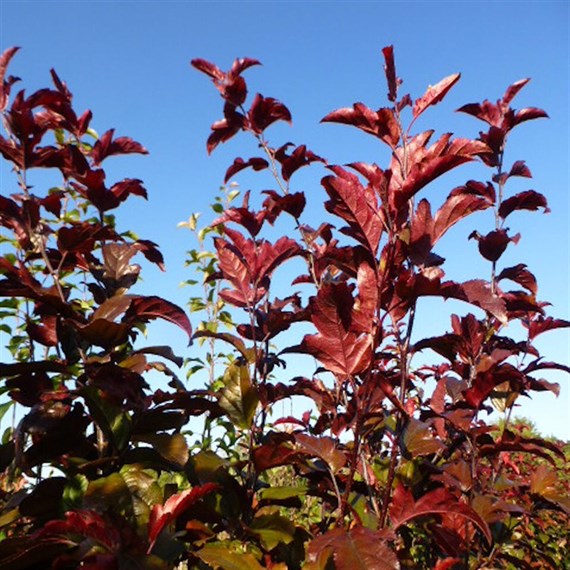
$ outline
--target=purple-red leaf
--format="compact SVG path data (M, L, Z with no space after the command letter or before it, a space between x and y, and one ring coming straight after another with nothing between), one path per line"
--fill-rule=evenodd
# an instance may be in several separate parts
M214 80L221 81L225 78L225 73L220 70L216 65L212 63L200 58L195 59L191 60L191 65L198 70L212 78Z
M187 333L190 342L192 337L192 328L189 320L185 312L178 306L157 296L134 297L128 309L125 314L124 321L129 322L139 320L143 321L160 318L170 322L178 326Z
M398 570L400 566L396 553L390 548L386 540L387 536L385 532L372 530L362 526L356 526L347 530L341 527L330 530L314 539L309 543L307 551L307 559L312 568L322 568L329 567L327 560L332 557L332 567L338 570Z
M301 433L295 434L295 440L298 445L301 452L322 459L329 467L334 475L345 465L347 460L345 454L339 450L337 445L332 438L324 436L313 436Z
M521 89L529 83L530 78L526 78L517 81L509 86L508 87L501 101L504 108L507 109L512 101Z
M381 108L377 111L373 111L362 103L355 103L352 108L341 108L330 113L323 118L320 122L332 122L349 125L353 126L367 133L375 136L394 149L400 139L400 128L392 110L387 108Z
M273 98L269 97L265 97L258 93L255 98L248 113L248 118L252 129L256 134L260 134L269 126L275 122L281 120L291 123L292 118L290 112L284 104Z
M371 357L371 340L369 335L358 335L351 331L352 315L354 300L348 286L344 283L337 284L326 284L321 287L316 297L311 300L312 320L319 334L305 336L301 345L304 350L316 357L331 373L343 376L348 376L359 373L369 365Z
M537 119L542 118L549 118L548 114L544 110L537 108L526 108L519 110L515 113L514 122L513 126L517 125L525 121Z
M128 137L119 137L113 140L114 129L110 129L101 136L95 143L90 153L94 165L97 166L107 157L113 155L120 155L133 153L148 154L148 151L139 143Z
M199 487L192 488L172 496L162 505L158 504L153 506L149 519L148 526L148 537L149 541L148 554L152 551L154 545L162 530L196 502L219 488L217 484L211 483L207 483Z
M413 138L407 148L408 162L410 166L406 174L402 170L404 148L397 148L391 164L392 176L390 183L390 188L396 195L396 208L401 207L422 188L443 174L465 163L475 160L476 157L489 152L488 146L482 142L468 139L451 139L451 134L445 134L431 146L427 147L433 131L426 131Z
M477 211L482 211L492 206L493 202L486 197L467 192L463 193L454 191L450 195L446 201L435 215L434 219L432 237L432 244L434 244L455 224L464 218Z
M292 145L288 144L283 146L275 152L275 158L281 165L282 176L285 181L289 181L293 173L302 167L306 166L314 162L326 162L324 159L307 149L305 145L299 145L289 156L286 152L286 148Z
M511 213L516 210L525 210L536 211L540 208L544 208L544 213L548 213L550 211L547 205L547 201L544 195L533 190L528 190L517 194L503 201L499 209L499 215L504 219Z
M0 112L3 112L7 107L11 86L14 83L19 79L11 76L6 79L6 74L7 68L12 58L20 48L18 47L12 47L5 50L0 57Z
M463 502L445 488L441 487L427 493L415 501L412 493L399 483L395 490L390 510L390 514L394 530L416 518L436 514L456 514L472 521L482 532L490 545L492 541L492 536L488 525L469 505Z
M501 257L510 242L518 243L520 237L519 233L512 237L508 236L507 230L501 229L489 232L486 236L482 236L476 231L472 232L469 237L469 239L475 239L478 243L478 247L481 254L484 258L490 261L495 262Z
M442 101L449 91L457 82L460 78L460 74L456 73L443 79L434 86L429 86L425 94L414 102L413 110L412 110L414 119L416 119L429 107L437 104Z
M503 269L497 277L498 281L505 279L509 279L521 285L535 295L537 292L537 282L535 277L527 268L526 264L519 264L515 266Z
M385 61L384 69L388 87L388 100L395 103L397 96L398 87L400 83L397 78L394 60L393 46L387 46L382 49Z
M297 219L301 216L306 204L306 199L303 192L292 193L281 196L275 190L267 190L262 192L268 196L263 203L263 207L271 214L271 218L275 219L283 211Z
M259 171L268 167L269 165L265 159L257 157L250 158L248 161L244 161L242 158L238 157L234 161L232 165L227 169L224 179L224 183L227 183L229 179L239 172L249 167L253 168L254 171Z
M537 336L549 330L570 327L570 322L562 319L557 319L550 317L544 317L539 315L533 319L530 323L526 324L523 320L523 324L528 328L529 340L533 340Z
M345 221L349 227L342 230L345 234L352 237L365 246L372 256L376 256L383 228L376 195L362 186L357 176L339 167L335 167L334 171L336 175L323 178L321 182L330 198L325 204L327 210Z

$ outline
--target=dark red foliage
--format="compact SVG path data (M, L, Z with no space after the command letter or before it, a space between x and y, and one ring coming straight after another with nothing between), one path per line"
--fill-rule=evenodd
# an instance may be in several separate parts
M518 430L510 415L521 398L543 390L558 394L560 385L541 377L543 371L570 372L569 366L543 359L534 339L570 323L545 314L549 304L539 299L538 279L524 263L498 266L508 246L520 238L503 225L516 211L548 211L547 198L532 189L509 196L510 177L532 177L524 161L504 166L507 139L520 123L547 115L538 108L512 109L511 102L529 80L515 82L496 103L484 101L459 108L489 125L476 140L412 129L459 82L460 74L449 75L416 98L400 94L392 46L383 49L388 104L372 108L358 102L325 115L323 122L346 124L385 143L390 157L384 166L359 161L335 166L303 144L269 144L266 129L280 121L291 123L291 113L280 100L258 93L249 100L244 72L259 61L239 58L227 72L201 58L191 64L211 79L223 100L222 118L214 123L206 144L208 152L242 132L253 138L260 156L234 159L225 172L225 183L249 169L274 176L275 189L245 192L241 205L234 205L235 191L213 207L218 217L198 234L201 249L190 252L189 264L199 268L206 297L191 299L194 313L204 307L205 319L193 328L185 310L158 295L131 292L142 274L137 254L164 270L164 260L156 244L122 231L110 213L135 196L147 198L147 189L137 177L109 182L103 164L111 156L148 152L140 143L109 130L92 142L92 112L75 113L69 87L52 71L53 88L10 96L15 79L6 73L16 47L0 55L0 106L7 137L0 137L0 153L16 173L18 190L0 197L0 221L7 250L0 260L0 293L11 358L0 365L6 406L22 406L22 417L4 435L0 449L1 567L13 570L43 568L174 568L180 561L199 568L396 570L400 568L519 567L554 567L562 559L534 540L545 528L544 512L567 524L568 507L554 469L567 459L557 443ZM460 283L447 274L446 260L436 251L442 238L473 213L489 210L494 227L472 232L489 272ZM174 324L194 343L188 354L178 356L168 345L146 346L141 330L158 318ZM332 219L317 220L316 230L302 221L309 207L314 218L321 211L296 184L299 169L323 168L324 210ZM436 205L424 189L465 163L480 163L482 180L467 180ZM422 297L462 300L463 312L428 322L429 337L417 338L418 320L425 317ZM24 175L33 168L53 169L63 177L59 188L33 195ZM204 388L182 382L172 365L209 377ZM506 413L501 428L487 422L491 405ZM156 372L166 375L167 387L154 389ZM425 349L434 351L442 360L420 360ZM303 375L291 377L290 363L303 367ZM282 236L274 232L289 222ZM201 419L204 432L194 433Z

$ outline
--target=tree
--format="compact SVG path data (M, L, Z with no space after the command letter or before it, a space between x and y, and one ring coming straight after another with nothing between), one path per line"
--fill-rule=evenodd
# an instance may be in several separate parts
M163 298L130 293L142 269L131 261L137 253L161 267L163 260L156 244L120 231L112 211L133 196L147 197L141 181L131 178L109 185L101 164L110 155L147 152L141 144L108 131L98 139L90 129L91 113L76 114L69 89L52 70L54 88L9 98L16 79L5 74L15 49L6 50L0 61L0 101L7 138L0 138L0 152L13 166L20 192L1 197L1 222L10 252L3 256L0 287L13 362L0 365L9 401L28 408L23 418L4 435L1 457L4 470L0 557L5 568L171 568L183 559L192 568L366 568L561 568L564 544L542 550L524 529L545 528L544 510L565 521L570 507L552 466L566 457L559 444L519 432L508 420L496 431L480 415L493 402L509 412L520 395L559 388L538 376L545 369L569 370L564 365L543 361L533 342L538 335L570 323L546 315L545 304L537 299L537 279L523 263L504 268L500 257L517 238L504 225L517 210L547 210L546 197L533 190L508 195L509 178L532 176L524 161L505 162L506 139L520 123L547 116L540 108L512 109L511 102L528 80L515 82L496 103L467 104L460 109L487 124L476 140L414 131L416 120L445 97L460 75L446 77L415 100L402 93L391 46L383 49L389 104L375 111L361 103L331 112L322 120L356 127L387 145L391 156L388 167L358 162L345 166L331 165L304 145L271 145L265 131L277 121L291 121L291 113L281 101L257 93L249 104L244 72L259 61L240 58L227 73L205 60L193 60L193 66L210 77L223 98L223 118L213 124L207 143L209 152L240 133L254 137L262 156L235 159L226 172L225 182L246 168L273 173L277 189L264 191L261 204L247 192L240 207L233 189L213 204L218 216L209 228L198 230L196 215L186 225L197 232L203 249L190 252L189 263L204 275L205 298L191 300L191 310L207 312L193 334L186 312ZM446 279L437 243L458 222L487 209L495 220L492 232L471 234L489 267L489 276L465 282ZM191 351L186 363L190 374L206 367L209 377L206 388L189 391L167 364L183 364L168 346L141 346L140 331L157 317L175 324L208 349L206 356ZM466 314L451 316L450 329L413 341L418 301L428 296L465 302ZM301 221L308 200L291 182L299 168L325 166L322 184L328 196L324 206L330 215L316 230ZM453 189L438 208L421 195L433 182L461 165L477 161L491 169L486 181L471 180ZM38 197L26 182L32 168L50 168L62 173L62 185ZM290 354L310 356L317 364L313 374L290 379L284 367ZM300 396L311 399L313 409L294 417L279 417L279 402ZM276 298L277 274L286 263L305 268L294 275L288 296ZM184 431L191 417L204 417L205 437L190 449ZM168 374L170 391L153 390L143 375L154 369ZM270 225L292 222L292 230L277 239L268 239ZM308 325L312 329L292 343L281 340ZM540 460L524 472L518 467L528 455ZM525 338L510 337L513 322L523 326ZM435 365L427 350L441 357Z

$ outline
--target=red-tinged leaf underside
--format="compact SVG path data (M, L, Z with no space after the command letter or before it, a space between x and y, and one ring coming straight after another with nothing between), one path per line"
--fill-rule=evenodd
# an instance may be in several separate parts
M94 511L90 510L83 510L79 511L70 511L66 513L65 520L50 520L36 536L40 541L45 537L61 536L63 537L68 536L81 535L87 538L91 538L111 551L117 551L121 543L121 538L119 530L115 527L111 526L103 517Z
M148 536L150 544L148 552L151 551L159 535L164 528L178 517L183 512L203 497L218 489L218 485L211 483L207 483L199 487L192 488L172 496L166 501L164 505L154 505L151 512L148 525Z
M97 166L107 157L113 155L119 155L135 153L142 154L148 154L148 151L139 143L128 137L119 137L113 140L114 129L110 129L101 136L95 143L90 153L94 165Z
M403 175L398 157L393 159L391 167L393 173L390 184L392 190L395 194L396 207L400 207L425 186L445 173L463 164L473 160L479 155L490 151L487 145L481 142L468 139L457 139L451 140L451 135L445 133L439 140L429 147L427 145L432 133L428 131L419 135L412 140L408 147L408 162L411 166L407 174ZM398 149L399 154L403 154L403 149Z
M328 553L333 557L334 567L338 570L396 570L400 568L396 554L390 549L382 533L363 527L359 526L347 530L343 528L336 528L312 540L308 547L307 557L309 562L324 561L322 557Z
M12 58L19 49L18 47L12 47L5 50L0 57L0 111L4 111L7 107L9 94L11 85L18 79L16 78L10 77L6 80L6 74L7 68Z
M506 268L501 271L497 278L498 282L504 279L508 279L517 283L522 286L535 295L537 294L537 282L535 276L527 269L525 264L519 264L515 266Z
M468 193L452 193L435 215L433 228L432 239L433 245L455 224L464 218L477 211L482 211L492 206L492 202L486 198Z
M356 176L340 168L335 168L336 176L326 176L321 182L330 198L325 204L327 210L345 221L349 227L342 230L346 234L352 237L366 247L375 258L382 233L382 223L376 198L371 192L367 192Z
M371 357L371 343L368 335L358 336L350 330L354 300L348 286L344 283L337 284L325 284L311 303L312 321L319 332L315 335L306 335L301 346L307 352L319 360L330 372L344 377L359 373L369 365Z
M388 99L393 102L396 101L398 87L398 83L395 66L394 59L393 46L386 46L382 50L385 61L384 69L388 87Z
M489 283L483 280L471 280L461 284L449 281L441 284L440 294L445 298L452 298L465 301L482 309L488 312L502 322L506 324L507 320L506 306L504 301L492 292L491 288Z
M123 320L129 321L135 319L146 320L160 318L172 323L176 325L186 332L191 342L192 335L192 328L189 320L185 312L175 304L156 296L141 297L133 298Z
M460 74L456 73L443 79L434 86L429 86L424 95L416 100L412 110L414 119L418 118L428 107L435 105L442 101L449 91L457 82L460 78Z
M277 121L285 121L291 123L291 114L284 104L273 98L269 97L265 97L258 93L255 98L248 113L248 118L254 132L260 134L270 125Z
M514 211L519 210L537 211L539 208L543 208L545 213L549 212L546 198L541 194L533 190L529 190L517 194L503 201L499 209L499 215L504 219Z
M400 139L400 128L392 110L387 108L382 108L377 111L372 110L362 103L355 103L352 108L343 108L335 110L324 117L320 122L333 122L353 126L361 130L378 138L393 148L397 145Z
M548 317L537 316L537 318L530 322L527 326L529 333L529 339L532 340L537 336L547 331L559 328L565 328L570 327L570 321Z
M483 533L490 545L492 541L491 532L486 522L468 505L462 502L445 488L441 487L429 492L415 501L411 492L400 483L395 489L390 510L390 517L395 530L412 520L419 517L437 514L459 514L474 523Z
M300 448L303 453L320 458L328 465L333 473L337 473L346 463L346 457L344 453L338 449L336 443L332 438L323 436L316 437L301 433L295 435L295 439Z

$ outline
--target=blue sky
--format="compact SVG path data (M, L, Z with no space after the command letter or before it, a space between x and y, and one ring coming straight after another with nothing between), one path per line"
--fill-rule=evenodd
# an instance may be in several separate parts
M385 162L386 152L367 136L338 125L318 124L329 111L361 101L374 108L385 104L386 87L382 71L381 47L394 44L398 72L414 98L446 75L460 71L463 77L444 102L419 121L417 127L451 131L463 136L476 136L480 126L476 120L452 112L465 103L501 97L507 85L526 76L533 80L517 97L515 107L536 106L544 108L552 119L522 125L510 139L507 161L526 160L535 180L513 183L510 192L532 188L545 193L553 213L514 215L510 230L522 232L522 241L501 260L505 265L526 262L538 277L540 298L554 303L551 314L569 320L569 17L568 2L190 2L4 1L0 2L0 47L22 46L10 69L30 92L49 83L49 69L53 66L74 94L77 110L91 109L94 114L93 127L100 133L114 126L118 135L129 135L147 146L151 156L111 159L106 163L109 178L135 177L143 179L149 192L149 201L134 199L118 212L120 229L129 228L161 245L169 269L165 276L146 266L143 272L147 289L183 305L189 293L177 285L190 277L183 268L184 252L193 246L189 234L175 226L194 212L206 212L233 157L256 151L249 140L238 138L207 156L204 145L211 124L221 116L221 101L206 78L189 67L189 59L202 56L227 69L235 57L255 57L265 64L246 73L251 90L284 100L293 114L293 127L275 126L267 132L275 146L290 140L307 146L332 162L345 163L357 160ZM448 277L466 279L487 274L467 236L472 229L491 230L491 215L479 214L442 241L440 253L449 258ZM526 402L519 413L531 417L542 431L570 439L570 379L563 374L551 376L562 384L562 395L538 394L534 402ZM484 168L477 166L463 168L434 185L427 196L437 204L455 185L470 179L490 176ZM560 331L545 335L541 347L547 358L568 364L570 348L568 332ZM319 204L321 169L317 168L299 175L296 186ZM429 306L418 333L435 334L428 326L440 317L446 329L448 307ZM243 189L261 190L271 187L271 179L246 175L235 177ZM184 337L171 327L158 326L159 334L183 351ZM12 181L3 170L1 192L10 194Z

